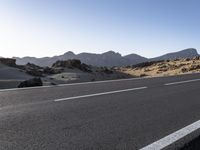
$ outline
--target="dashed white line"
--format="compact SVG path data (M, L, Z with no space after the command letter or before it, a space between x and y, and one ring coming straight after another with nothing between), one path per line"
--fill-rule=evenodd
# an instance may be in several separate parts
M188 80L175 82L174 82L163 84L167 86L172 85L180 84L192 82L200 81L200 79L195 79L191 80Z
M139 150L158 150L163 149L172 144L183 138L188 135L197 130L200 129L200 120L195 122L194 123L187 126L167 136L149 145L148 145L145 147Z
M131 91L140 90L148 88L146 87L139 87L137 88L133 88L121 90L113 91L106 92L100 93L90 94L86 95L78 96L71 97L58 99L54 100L56 102L60 101L64 101L69 100L82 98L91 97L105 95L117 93L119 93Z

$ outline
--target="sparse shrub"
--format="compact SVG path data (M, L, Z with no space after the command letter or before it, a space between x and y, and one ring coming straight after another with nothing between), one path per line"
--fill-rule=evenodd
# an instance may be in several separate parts
M132 68L137 68L135 67L141 68L150 66L156 64L160 62L165 62L162 60L160 61L153 61L140 63L132 66Z
M188 69L184 67L180 70L184 73L189 71L188 70Z
M191 59L190 58L186 58L185 61L190 61Z
M189 69L190 71L195 70L196 70L200 69L200 65L191 65Z
M143 73L139 75L141 76L139 77L144 77L149 75Z
M158 67L162 69L163 68L167 68L168 66L166 64L162 64Z

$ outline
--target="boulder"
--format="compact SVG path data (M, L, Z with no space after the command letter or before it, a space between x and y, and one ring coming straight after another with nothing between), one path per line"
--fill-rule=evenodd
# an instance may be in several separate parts
M43 86L43 84L41 78L34 78L21 82L18 86L18 88L29 87L42 86Z

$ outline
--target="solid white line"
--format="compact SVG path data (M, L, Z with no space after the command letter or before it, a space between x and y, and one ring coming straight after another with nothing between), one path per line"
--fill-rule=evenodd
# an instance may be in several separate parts
M163 84L167 86L169 85L173 85L186 83L193 82L200 81L200 79L194 79L192 80L188 80L176 82L174 82Z
M4 89L0 89L0 92L13 91L25 90L34 89L47 88L54 87L52 86L35 86L37 87L32 87L20 88L16 88Z
M128 81L132 80L136 80L145 79L143 78L139 77L141 78L131 78L123 79L109 80L98 81L86 82L74 83L64 84L60 84L56 86L65 86L74 85L78 85L93 84L104 83L115 82Z
M139 90L148 88L146 87L139 87L137 88L126 89L122 90L112 91L100 93L90 94L86 95L78 96L71 97L58 99L54 100L56 102L60 101L64 101L69 100L82 98L91 97L105 95L111 94L125 92Z
M84 82L77 83L61 84L57 85L41 86L33 87L19 88L3 89L0 90L0 92L12 91L23 90L35 89L48 88L56 87L71 86L81 85L92 84L106 83L113 82L118 82L125 81L138 80L146 78L147 77L141 78L141 77L139 78L130 78L124 79L108 80L100 81Z
M194 123L183 128L163 138L139 150L159 150L165 148L170 145L191 133L199 129L200 129L200 120L195 122Z

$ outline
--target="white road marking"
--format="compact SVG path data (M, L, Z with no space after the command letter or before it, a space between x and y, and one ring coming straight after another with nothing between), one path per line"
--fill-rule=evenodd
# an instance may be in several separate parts
M86 82L75 83L67 84L61 84L56 86L64 86L73 85L77 85L92 84L104 83L115 82L127 81L134 80L138 80L146 78L147 77L141 78L142 77L138 78L131 78L123 79L109 80L98 81Z
M122 90L112 91L100 93L90 94L86 95L78 96L71 97L58 99L54 100L56 102L69 100L82 98L91 97L105 95L117 93L119 93L131 91L140 90L148 88L146 87L140 87L136 88L126 89Z
M163 85L169 86L167 85L173 85L186 83L193 82L200 81L200 79L194 79L192 80L188 80L175 82L167 83Z
M52 86L35 86L37 87L32 87L20 88L16 88L4 89L0 89L0 92L13 91L25 90L34 89L47 88L54 87Z
M124 79L108 80L100 81L84 82L77 83L61 84L57 85L41 86L33 87L19 88L3 89L0 90L0 92L12 91L23 90L35 89L48 88L56 87L71 86L79 85L94 84L105 83L114 82L129 81L134 80L138 80L143 79L148 77L142 77L144 78L139 77L141 78L130 78Z
M163 149L177 141L186 136L199 129L200 129L200 120L195 122L194 123L183 128L163 138L139 150L158 150Z

